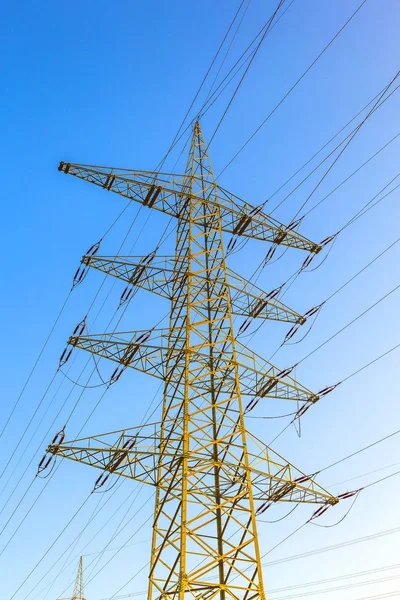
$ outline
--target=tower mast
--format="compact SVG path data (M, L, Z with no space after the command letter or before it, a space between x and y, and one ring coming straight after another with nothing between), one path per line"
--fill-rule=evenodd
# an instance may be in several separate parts
M218 595L225 600L227 589L235 588L235 594L245 598L257 595L264 597L253 500L249 473L244 424L236 357L229 292L225 270L225 259L219 210L206 203L214 179L199 124L196 122L183 185L191 193L189 202L183 199L186 216L177 222L175 285L171 310L171 322L168 347L183 350L181 361L170 361L167 368L161 439L175 438L175 455L171 461L171 444L162 444L169 457L160 456L158 496L156 502L150 575L149 600L165 592L182 600L189 591L195 596L210 598ZM232 371L229 382L221 369L222 355L232 356ZM192 350L202 353L201 359L192 359ZM229 468L224 462L228 455L233 463Z

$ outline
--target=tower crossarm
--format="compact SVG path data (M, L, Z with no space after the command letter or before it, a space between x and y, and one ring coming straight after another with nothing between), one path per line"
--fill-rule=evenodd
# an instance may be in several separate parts
M48 453L75 461L101 470L108 474L114 474L139 481L148 484L156 485L158 463L160 455L160 445L159 424L151 424L137 427L64 442L60 444L52 444L47 449ZM166 452L166 457L170 456L171 468L176 457L174 450L174 440L171 436L171 446Z
M174 271L175 257L155 257L149 265L144 263L145 257L111 256L95 256L84 256L81 262L85 265L115 277L127 283L149 291L171 300L173 295L174 288L180 280L176 275L179 270ZM231 269L227 268L227 284L230 290L232 313L242 316L302 324L306 321L304 317L241 276ZM207 273L198 273L196 275L199 291L206 280ZM185 273L180 275L183 284L186 277Z
M244 317L261 318L272 320L304 324L306 319L301 315L251 282L239 275L231 269L227 267L227 280L231 293L231 305L233 313Z
M261 511L273 503L280 501L287 502L325 504L333 505L339 502L338 498L316 483L313 477L305 474L249 432L247 433L249 448L249 464L251 469L254 500L262 502Z
M174 280L178 281L174 274L174 267L175 259L172 257L157 257L152 260L150 264L144 264L142 260L147 257L112 256L98 256L83 256L82 260L82 264L117 278L125 282L130 285L145 289L163 297L170 299L172 298Z
M234 499L242 488L243 472L249 469L253 487L253 497L262 512L275 502L287 502L335 505L339 500L315 482L312 476L306 475L247 431L249 450L249 462L248 466L230 460L229 451L217 466L221 469L221 502L228 502ZM158 423L98 435L65 442L49 446L47 450L51 454L100 469L106 473L128 478L148 484L157 485L157 465L160 455L160 427ZM173 477L176 468L183 458L183 453L178 439L170 435L168 441L168 448L163 450L163 455L169 467L164 475L163 485L168 485L168 477ZM193 473L208 470L213 462L212 454L206 445L194 449L187 454L188 466Z
M125 256L83 256L81 261L83 265L87 266L117 278L126 283L152 292L170 300L172 297L174 280L178 280L174 275L174 258L161 256L152 260L150 264L142 264L145 257Z
M125 367L130 367L153 376L160 379L165 379L165 366L168 356L166 347L156 344L143 344L139 342L140 336L148 332L138 331L140 332L130 332L118 334L96 334L85 336L73 336L69 338L68 344L74 347L77 347L96 355L108 359Z
M292 377L286 373L293 369L288 369L284 371L280 370L270 362L264 359L239 342L236 342L237 360L238 361L243 394L261 398L268 397L277 397L282 399L302 401L312 403L316 402L320 397L315 394L299 383Z
M207 181L207 186L202 185L201 197L189 191L203 180L198 176L177 175L172 174L61 162L59 166L60 171L74 176L147 206L183 220L188 219L186 205L192 201L203 202L207 208L202 217L204 224L213 229L213 220L210 216L210 209L214 208L219 213L222 230L232 234L266 241L318 253L321 247L294 231L286 227L278 221L217 184L212 180Z
M186 350L178 347L168 347L168 330L160 329L150 333L141 331L112 334L96 334L85 336L73 336L68 340L69 344L123 365L165 380L168 363L179 365L188 353L193 364L189 374L192 384L201 393L209 392L210 383L204 375L209 368L209 344L205 342ZM288 375L281 375L282 372L273 365L260 357L238 342L235 358L227 353L218 358L213 374L213 385L218 387L219 384L233 385L235 378L235 370L238 369L243 394L263 398L272 398L302 402L315 402L319 397ZM179 370L170 369L168 376L171 381L179 376ZM144 343L140 341L146 333L150 338Z

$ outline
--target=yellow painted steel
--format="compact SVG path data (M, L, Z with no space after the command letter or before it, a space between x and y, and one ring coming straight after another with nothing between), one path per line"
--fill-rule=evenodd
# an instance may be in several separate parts
M143 257L126 257L122 256L110 257L94 255L82 257L82 265L93 268L124 281L129 285L144 289L171 300L172 296L173 284L176 279L174 269L175 257L156 257L148 264L143 264ZM248 281L226 266L227 283L229 287L231 299L231 309L233 314L255 318L261 318L286 322L304 324L305 318L284 304L275 297L271 297L254 284ZM193 272L203 286L208 275L201 269Z
M85 600L84 593L84 578L83 561L83 557L81 556L79 561L77 574L74 585L72 598L60 598L57 600Z
M163 379L165 383L161 422L50 446L48 452L102 469L97 485L102 485L109 475L119 475L155 485L156 492L149 577L148 600L220 599L251 600L265 597L256 522L257 512L277 501L335 504L338 500L246 431L242 394L310 403L317 401L317 396L237 342L232 323L232 313L240 306L232 298L241 290L243 314L252 316L261 299L265 310L281 320L301 323L301 316L276 301L265 302L257 290L236 277L236 289L232 290L232 273L226 266L223 231L273 241L279 236L280 243L317 252L319 247L251 207L216 184L199 123L196 123L184 177L61 163L59 169L178 217L175 257L140 271L142 279L135 279L138 265L127 257L97 257L83 262L127 281L167 296L171 302L169 330L154 331L151 337L142 344L143 332L109 335L71 337L70 344Z

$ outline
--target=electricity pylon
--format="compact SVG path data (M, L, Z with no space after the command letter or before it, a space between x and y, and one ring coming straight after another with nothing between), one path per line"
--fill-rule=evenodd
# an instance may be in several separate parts
M85 600L84 595L84 591L83 568L83 558L81 555L79 562L77 575L75 581L72 598L64 599L57 599L60 600Z
M211 598L250 600L265 597L262 576L256 516L276 501L305 502L333 506L338 500L245 430L242 396L293 400L304 406L315 402L319 397L290 377L290 369L280 371L236 340L232 323L232 314L302 323L303 318L270 295L266 294L229 269L226 265L223 232L281 244L318 253L320 247L219 186L215 180L198 121L194 128L185 174L178 175L61 163L58 169L177 218L175 257L114 257L84 256L81 263L166 297L171 301L169 328L125 334L73 335L68 343L119 363L111 379L115 382L128 366L159 378L165 381L161 423L55 444L48 446L48 452L102 469L95 486L100 488L112 473L154 485L156 492L149 577L148 600L158 599Z

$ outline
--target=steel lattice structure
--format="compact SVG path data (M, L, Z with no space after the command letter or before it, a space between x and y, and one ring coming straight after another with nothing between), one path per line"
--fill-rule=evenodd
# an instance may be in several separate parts
M72 598L63 598L57 600L85 600L84 593L84 589L83 566L83 557L81 556L79 561L77 574L75 580Z
M171 303L169 329L149 332L71 336L69 344L115 361L118 365L113 377L115 382L127 366L165 380L161 423L49 445L48 452L102 469L96 485L100 487L112 473L155 485L155 505L149 578L148 600L189 598L250 600L265 598L256 521L257 515L275 501L302 502L331 505L339 500L246 431L243 396L275 398L294 401L305 407L319 398L288 375L290 370L280 371L237 341L232 324L232 314L303 324L304 318L232 271L226 265L223 232L254 238L316 252L320 247L216 184L198 121L194 128L185 174L177 175L60 163L60 170L178 218L175 257L115 257L83 256L82 264L102 271L120 279L131 286L138 286L168 298Z

